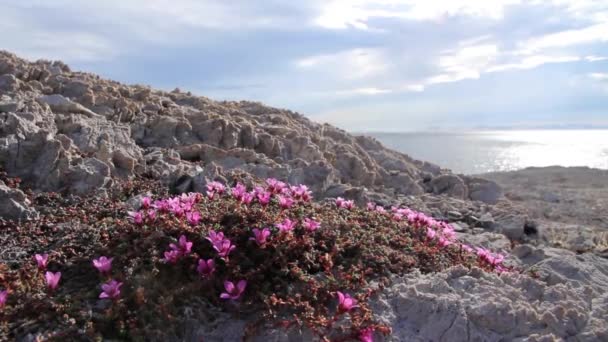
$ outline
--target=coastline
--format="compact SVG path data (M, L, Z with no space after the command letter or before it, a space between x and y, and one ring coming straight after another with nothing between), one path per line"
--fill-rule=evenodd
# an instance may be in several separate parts
M556 247L560 247L582 252L592 249L597 250L603 255L608 256L608 198L608 170L596 169L585 167L570 167L553 166L549 167L531 167L515 171L486 173L475 176L495 181L505 189L505 197L509 200L526 208L530 216L538 222L539 228L551 244Z

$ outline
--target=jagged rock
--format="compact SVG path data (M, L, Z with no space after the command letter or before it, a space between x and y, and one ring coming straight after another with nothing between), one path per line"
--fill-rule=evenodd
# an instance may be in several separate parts
M480 216L478 221L480 226L487 229L494 229L496 224L494 219L491 213L485 213Z
M568 256L553 254L540 261L536 259L528 265L541 272L541 280L535 280L528 276L515 273L500 275L486 273L477 269L469 270L459 266L440 274L423 275L415 272L399 279L376 299L372 306L379 320L393 327L391 340L402 341L486 341L509 340L525 341L573 339L581 341L600 341L608 338L608 327L604 325L608 307L608 294L596 290L604 289L608 281L608 262L588 254L580 261L572 254Z
M51 95L43 95L37 98L38 102L45 104L49 106L53 112L58 113L77 113L86 115L90 117L94 117L98 115L83 106L68 99L61 95L57 94L53 94Z
M11 99L9 96L3 95L0 98L0 113L16 112L21 106L21 105L18 101Z
M448 219L451 221L459 221L463 219L463 215L460 212L453 210L447 212Z
M35 209L29 207L28 199L21 190L8 187L0 180L0 217L9 220L14 220L16 221L36 218L38 215Z
M430 185L433 193L438 194L444 194L458 198L463 199L467 198L467 193L468 191L465 183L461 177L454 175L441 175L434 178L430 181Z
M469 191L469 198L475 201L479 201L490 204L496 204L501 197L502 199L503 193L502 188L495 182L479 178L467 178L467 184Z
M13 75L10 74L0 75L0 90L3 91L14 91L18 89L19 87L19 82L17 78Z
M43 61L29 63L3 51L0 56L3 90L15 92L2 111L14 112L23 104L20 115L21 122L4 130L0 138L10 142L14 149L25 147L26 158L14 153L11 158L3 158L1 166L7 169L11 175L23 176L25 182L42 190L77 189L93 189L106 181L93 181L97 186L71 186L65 183L67 171L82 175L91 166L75 166L83 156L95 158L109 167L112 177L129 178L138 173L147 173L170 183L190 172L197 163L204 167L213 162L224 172L239 169L259 177L274 176L286 180L311 184L317 198L332 184L342 183L351 187L364 187L368 193L391 193L395 195L419 195L425 192L426 183L431 183L439 193L466 199L468 190L460 177L444 173L437 165L415 160L406 155L385 148L374 138L353 136L335 127L316 124L297 113L268 107L254 102L218 102L181 92L167 93L140 86L127 86L84 73L72 72L64 63ZM180 160L149 156L145 159L141 148L172 148L178 151ZM48 164L41 168L44 172L34 173L31 165L42 155ZM10 165L23 165L27 170L18 170ZM60 134L64 136L59 144L55 144ZM16 130L25 131L20 137ZM47 181L40 178L52 175Z
M503 234L512 240L522 240L524 236L524 229L526 224L529 220L527 216L514 213L507 213L503 215L495 218L495 224L497 232L499 232Z

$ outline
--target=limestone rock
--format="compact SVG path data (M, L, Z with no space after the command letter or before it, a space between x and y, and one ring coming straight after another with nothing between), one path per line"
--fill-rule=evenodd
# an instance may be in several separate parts
M467 184L469 191L469 198L475 201L479 201L490 204L496 204L501 197L503 196L503 192L500 186L495 182L479 178L467 178Z
M0 180L0 218L17 221L36 218L38 214L33 208L29 208L28 200L24 193L21 190L8 187Z
M77 113L86 115L90 117L94 117L98 115L83 106L68 99L61 95L57 94L53 94L51 95L44 95L37 98L38 102L46 104L56 113Z
M434 178L430 181L430 185L433 193L438 194L444 194L458 198L463 199L467 197L468 190L465 183L462 178L456 175L446 174Z

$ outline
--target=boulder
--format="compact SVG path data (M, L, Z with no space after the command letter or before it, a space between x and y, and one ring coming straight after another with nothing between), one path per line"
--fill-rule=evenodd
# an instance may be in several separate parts
M431 189L434 194L444 194L461 199L467 198L467 188L465 183L462 178L456 175L449 174L445 174L433 178L430 182Z
M8 187L0 180L0 218L17 221L36 218L38 215L35 209L29 207L29 201L23 192L18 189Z
M501 187L495 182L479 178L472 178L468 177L467 180L467 184L469 192L469 198L474 201L479 201L490 204L496 204L503 196L503 192Z
M53 94L51 95L44 95L37 98L37 102L48 105L54 113L76 113L85 115L90 117L94 117L99 116L93 112L80 104L72 101L59 94Z

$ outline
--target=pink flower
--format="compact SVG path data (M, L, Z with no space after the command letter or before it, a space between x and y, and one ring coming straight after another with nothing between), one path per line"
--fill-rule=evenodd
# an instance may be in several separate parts
M225 281L224 284L225 290L226 292L221 293L220 298L224 299L228 299L235 300L239 299L245 290L247 283L245 280L241 280L237 283L236 287L233 282L229 281Z
M117 282L116 280L112 280L107 283L103 284L101 287L103 291L99 296L100 299L110 299L115 300L119 298L121 293L120 288L123 284L122 282Z
M201 216L199 212L197 211L194 211L186 213L186 218L189 224L195 226L200 222L201 218Z
M309 202L312 198L312 193L308 188L306 185L301 184L297 186L293 186L290 188L292 195L292 197L297 200L304 202Z
M215 231L211 231L210 230L209 235L206 239L209 241L214 245L221 242L225 239L223 232L216 233Z
M169 205L168 201L164 200L158 200L154 202L153 207L160 212L168 212L169 210Z
M478 257L493 266L496 267L501 265L505 258L505 256L499 253L495 254L491 253L490 251L483 248L477 248L477 253Z
M281 193L286 186L286 184L273 178L269 178L266 180L267 186L267 190L271 192L273 194L277 194Z
M258 245L258 246L262 247L266 244L267 240L271 233L269 229L267 228L262 229L264 230L254 229L253 230L254 237L252 237L248 240L251 240L255 241Z
M258 192L257 195L258 202L263 206L265 206L269 204L271 197L271 193L267 191L262 191L264 192Z
M232 195L235 199L240 201L247 190L245 186L243 184L239 183L237 183L237 185L233 188L232 189Z
M218 243L214 244L214 248L218 253L219 256L226 261L228 260L229 255L236 247L236 246L232 244L230 240L226 239Z
M320 223L314 220L309 218L305 218L303 224L304 227L307 231L312 232L316 231L321 225Z
M340 208L342 208L343 204L345 200L345 199L341 197L337 197L335 201L336 206Z
M445 247L449 246L452 242L444 237L442 236L440 236L438 241L438 245L441 247Z
M338 310L341 312L346 312L358 307L357 302L358 301L350 296L351 295L345 294L341 293L343 292L337 291L336 293L338 297L339 302L338 305Z
M465 244L462 244L461 247L464 251L471 253L473 252L473 249L469 246Z
M373 342L373 337L374 329L369 327L361 330L360 330L358 335L359 341L364 342Z
M224 193L225 189L225 186L219 182L215 181L214 181L207 184L207 194L211 193L220 195Z
M278 197L279 204L282 209L288 209L292 207L294 203L294 201L291 197L280 195L276 197Z
M179 255L182 256L189 254L191 250L193 243L187 240L186 236L185 235L181 235L178 241L178 245L173 244L170 244L170 248L175 251L178 251Z
M181 217L184 215L185 211L181 204L177 204L170 207L170 212L177 217Z
M141 207L145 209L148 209L151 205L152 202L150 197L145 197L141 198Z
M215 198L216 194L216 192L211 191L207 191L206 193L207 197L209 200L213 200Z
M150 209L147 211L148 217L151 221L153 221L155 220L157 215L157 211L154 209Z
M452 240L453 239L455 238L455 232L453 226L447 223L443 222L439 222L438 225L442 230L442 235L448 239Z
M48 262L48 254L35 254L34 258L37 263L39 270L45 270L47 266Z
M494 266L499 266L504 261L505 257L504 255L500 254L496 253L498 254L494 254L494 256L492 260L490 260L490 263Z
M46 284L47 282L47 287L51 290L55 290L58 286L61 276L61 272L57 272L55 273L47 271L45 274Z
M342 208L348 209L349 210L354 208L354 201L352 200L348 200L343 202Z
M479 247L476 248L477 254L477 256L482 259L487 260L489 257L491 253L487 250L483 248Z
M182 203L185 207L190 208L199 200L199 195L196 193L191 193L185 194L187 193L182 193L180 197L180 199Z
M251 193L249 193L245 192L241 197L239 201L243 204L248 205L251 203L254 197L255 196Z
M345 200L345 199L341 197L337 197L335 201L337 207L347 209L352 209L354 206L354 201L350 200Z
M431 228L427 228L427 232L426 235L427 239L434 239L436 235L436 231L435 230Z
M8 292L5 290L1 291L0 292L0 309L3 309L6 303L8 296Z
M204 259L199 259L198 263L197 272L203 277L207 277L211 275L215 270L215 263L213 259L209 259L205 261Z
M382 213L386 213L386 209L384 207L380 206L376 206L375 210L377 211L375 212Z
M109 273L112 267L112 262L113 258L108 258L104 256L102 256L98 259L94 259L93 262L94 267L98 269L98 271L105 274Z
M376 206L377 205L373 202L367 202L366 206L367 210L371 211L375 210Z
M287 218L281 223L276 225L276 226L280 231L281 232L289 232L293 230L295 228L296 222L291 220Z
M396 221L401 221L403 217L403 215L399 213L394 213L392 217L393 220Z
M180 254L179 251L175 250L171 250L169 251L165 251L164 254L164 261L171 264L175 264L179 259L180 258Z
M128 213L130 220L134 223L139 225L143 224L144 220L143 215L141 212L135 212L129 211Z

